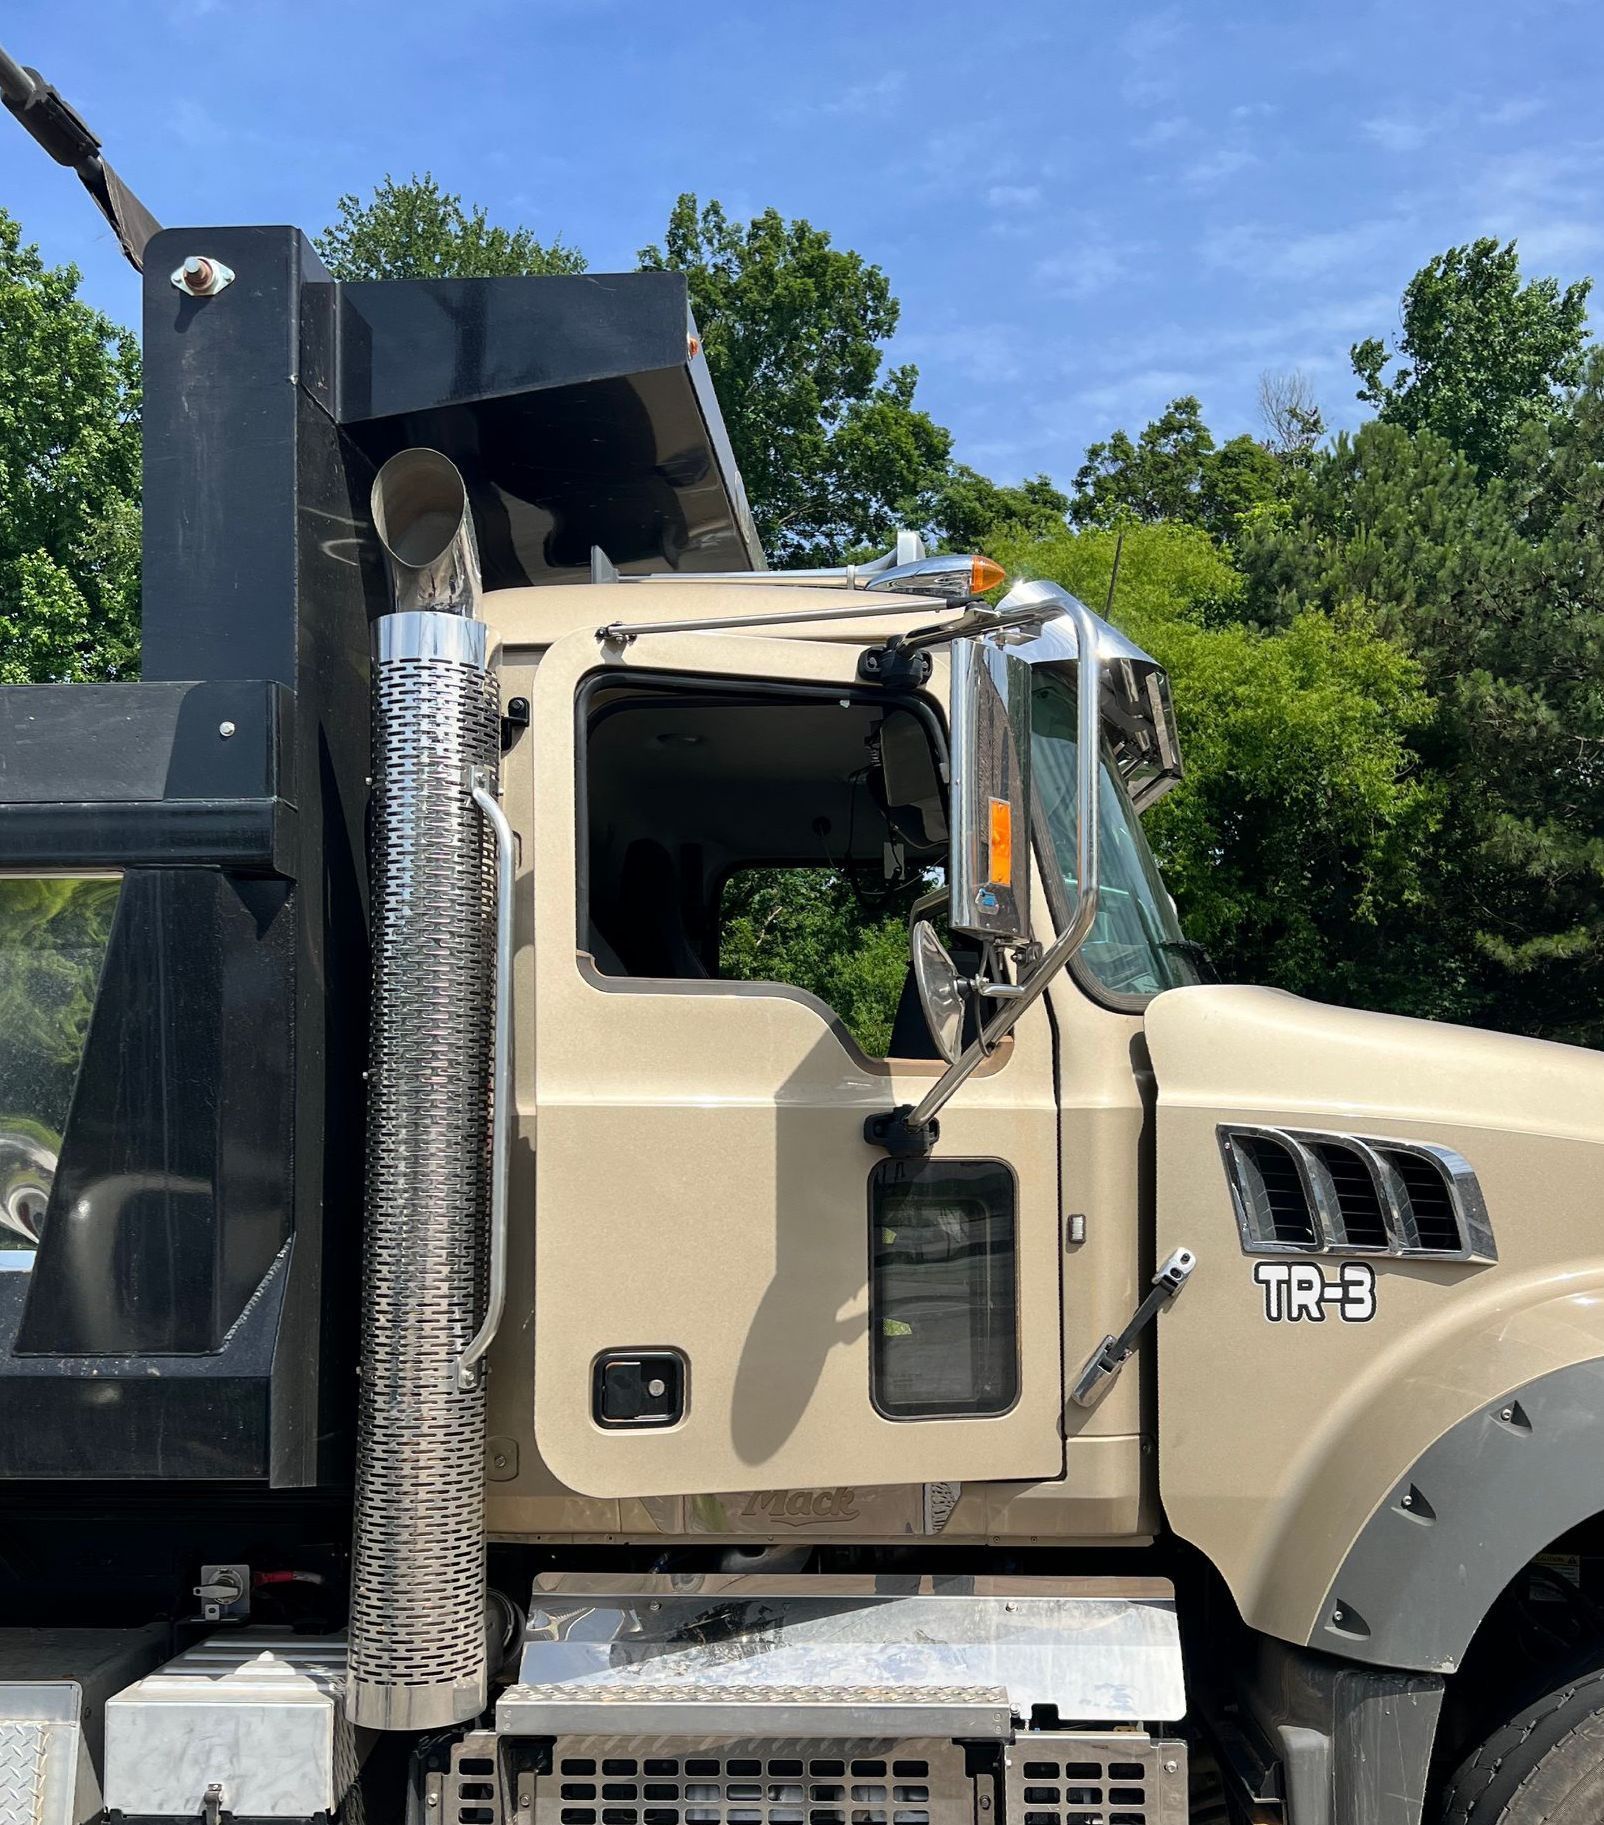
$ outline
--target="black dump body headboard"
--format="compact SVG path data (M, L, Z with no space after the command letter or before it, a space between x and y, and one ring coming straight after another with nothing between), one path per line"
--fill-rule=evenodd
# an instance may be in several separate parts
M763 563L677 274L335 284L297 230L235 227L164 231L147 248L144 283L145 447L143 682L0 688L0 876L112 874L102 963L62 1129L43 1138L0 1098L0 1153L43 1149L54 1161L32 1263L0 1252L0 1480L158 1479L310 1488L341 1477L349 1446L357 1324L367 966L363 829L366 804L369 621L387 602L366 503L375 467L396 449L425 442L450 454L469 480L487 587L584 577L593 544L624 568L730 570ZM167 276L194 252L234 270L233 283L204 300L179 294Z

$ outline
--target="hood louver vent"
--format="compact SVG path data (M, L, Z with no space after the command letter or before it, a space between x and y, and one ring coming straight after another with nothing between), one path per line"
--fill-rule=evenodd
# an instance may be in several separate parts
M1434 1144L1272 1128L1220 1127L1219 1135L1244 1250L1251 1253L1344 1253L1494 1262L1498 1256L1479 1184L1468 1163L1454 1151Z
M1386 1251L1390 1240L1381 1186L1365 1154L1355 1147L1334 1141L1309 1141L1309 1148L1330 1179L1343 1244L1351 1247Z
M1458 1221L1448 1183L1440 1168L1422 1156L1389 1149L1382 1156L1395 1170L1401 1180L1416 1234L1416 1246L1435 1251L1451 1251L1462 1247Z
M1319 1237L1308 1191L1293 1148L1268 1135L1243 1134L1234 1139L1238 1180L1250 1204L1255 1231L1269 1241L1304 1249L1319 1247Z

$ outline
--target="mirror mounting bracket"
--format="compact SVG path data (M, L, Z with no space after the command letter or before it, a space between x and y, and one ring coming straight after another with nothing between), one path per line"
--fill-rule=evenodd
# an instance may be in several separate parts
M868 648L860 654L857 670L860 680L894 690L916 690L929 680L933 663L928 652L909 645L903 637L894 636L883 645Z
M866 1118L864 1125L864 1138L871 1145L882 1148L891 1158L922 1159L928 1157L939 1137L941 1123L935 1118L916 1123L910 1119L914 1113L912 1104L906 1104L889 1111L875 1113Z

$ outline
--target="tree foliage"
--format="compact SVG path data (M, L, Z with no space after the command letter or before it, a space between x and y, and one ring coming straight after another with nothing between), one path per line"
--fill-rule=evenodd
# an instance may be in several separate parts
M871 1056L885 1056L909 961L909 904L926 885L919 879L889 894L881 888L873 897L833 868L747 869L731 877L723 894L719 972L724 979L786 982L815 994L837 1012L860 1046Z
M937 493L930 531L947 547L960 552L982 550L1004 532L1046 536L1063 529L1071 500L1042 473L1014 485L998 484L964 463L953 464Z
M0 1034L0 1126L58 1146L86 1034L120 888L116 879L0 878Z
M1434 430L1485 476L1502 472L1523 425L1551 409L1557 389L1573 387L1580 378L1590 280L1561 289L1551 277L1522 283L1516 245L1485 238L1446 250L1418 271L1405 289L1396 351L1374 336L1354 345L1351 354L1361 400L1377 406L1380 417L1409 431ZM1390 379L1383 376L1391 362L1398 362Z
M1177 398L1133 440L1125 430L1116 430L1108 440L1092 444L1076 477L1069 517L1079 526L1109 526L1121 520L1195 525L1224 540L1235 536L1249 517L1276 498L1283 472L1274 454L1245 434L1217 447L1195 396Z
M642 267L683 272L688 278L692 308L760 535L772 559L780 563L834 563L856 548L884 541L889 528L930 524L948 469L950 436L913 403L918 370L905 364L881 375L884 346L896 330L900 310L885 273L807 222L767 210L742 223L731 219L717 200L702 205L688 192L674 204L663 242L640 251Z
M558 238L543 244L529 229L493 226L483 205L465 206L460 194L444 192L429 171L400 182L388 175L365 203L356 192L338 198L336 220L313 241L328 270L339 280L375 280L405 278L471 278L581 273L587 269L584 255Z
M1604 358L1593 356L1581 387L1555 409L1531 415L1500 477L1480 478L1471 459L1433 431L1374 421L1321 456L1302 481L1285 522L1265 528L1244 552L1250 614L1268 626L1310 609L1330 616L1355 603L1418 663L1432 700L1431 717L1412 739L1423 775L1435 783L1441 814L1437 841L1422 866L1421 893L1432 969L1451 1012L1489 1025L1604 1042L1604 765L1604 550Z
M1243 580L1220 548L1198 527L1173 523L1131 526L1124 531L1113 618L1166 667L1172 686L1188 776L1147 818L1148 832L1187 927L1228 979L1265 980L1323 997L1442 1011L1430 994L1420 994L1396 941L1417 914L1419 856L1438 819L1437 794L1417 777L1409 739L1430 712L1419 669L1356 604L1333 614L1302 610L1269 630L1242 621ZM1065 532L1004 547L1004 562L1029 575L1052 578L1101 609L1108 587L1118 535L1104 530Z
M130 677L138 671L139 451L140 364L135 339L76 297L80 274L72 266L46 267L36 247L22 245L19 224L0 210L0 591L0 683Z
M899 309L885 273L811 224L767 210L742 223L686 194L642 264L682 270L762 535L779 563L829 561L879 547L902 524L1064 582L1100 607L1118 530L1126 540L1115 615L1170 668L1191 775L1150 821L1186 922L1230 974L1344 999L1604 1044L1604 356L1586 354L1587 283L1522 278L1514 245L1482 239L1426 263L1406 287L1395 347L1373 336L1351 351L1373 421L1327 442L1312 389L1300 375L1267 376L1260 395L1267 435L1216 440L1195 397L1176 398L1151 425L1094 442L1068 496L1045 475L1003 485L952 459L949 435L917 405L915 369L885 364ZM131 676L137 662L138 361L132 340L78 300L73 270L49 268L0 214L0 680ZM884 1042L905 962L905 907L868 904L829 870L750 877L727 934L732 972L783 973L833 1000L871 1049ZM583 271L580 252L495 223L425 175L345 198L318 247L344 278Z

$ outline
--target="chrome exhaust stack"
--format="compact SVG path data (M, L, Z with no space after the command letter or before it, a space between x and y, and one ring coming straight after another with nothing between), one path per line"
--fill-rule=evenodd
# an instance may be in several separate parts
M395 609L375 622L372 679L372 813L369 861L373 970L369 1066L360 1402L346 1712L355 1724L382 1730L432 1730L473 1719L487 1704L485 1544L482 1487L485 1420L482 1357L499 1314L504 1228L492 1232L492 1131L504 1129L507 969L495 967L511 945L509 876L510 836L495 797L500 748L500 697L487 626L477 616L481 575L467 492L455 465L435 451L409 448L387 461L372 486L372 516L389 564ZM496 1217L504 1218L504 1183L496 1182Z

